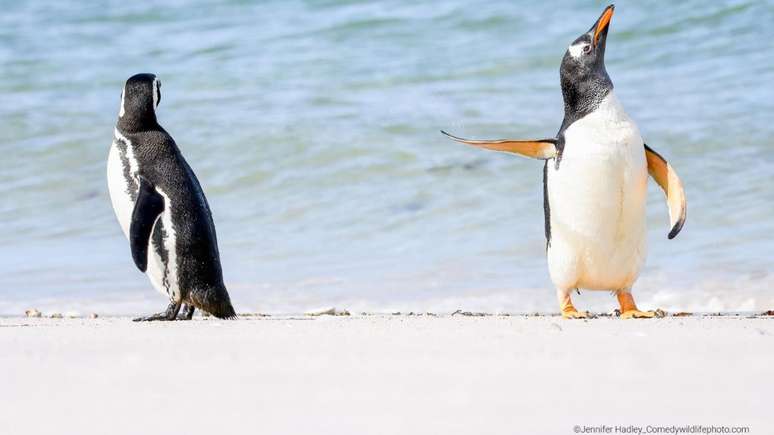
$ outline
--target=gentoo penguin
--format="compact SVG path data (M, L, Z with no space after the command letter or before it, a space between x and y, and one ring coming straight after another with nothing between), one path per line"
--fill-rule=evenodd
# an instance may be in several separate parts
M613 84L606 70L604 60L607 33L614 9L613 5L607 7L591 28L573 41L563 57L560 69L561 86L564 103L564 119L555 138L532 140L467 140L446 134L457 141L483 148L545 160L543 174L545 226L549 272L556 289L562 315L566 318L583 318L590 315L586 312L580 312L572 305L571 290L584 289L613 291L617 296L622 318L652 318L662 311L640 311L635 304L631 290L646 256L646 199L647 177L649 173L665 192L671 221L670 240L679 233L686 219L686 201L682 183L674 170L664 158L645 144L636 125L624 110L613 90Z
M107 176L112 205L122 229L129 241L133 260L138 269L146 274L155 288L169 297L170 303L165 312L135 319L140 321L191 319L196 307L219 318L234 318L235 313L223 280L215 229L209 206L195 174L185 160L172 137L158 124L155 110L161 100L160 81L152 74L137 74L127 80L122 92L120 110L108 159ZM183 312L178 315L184 303Z

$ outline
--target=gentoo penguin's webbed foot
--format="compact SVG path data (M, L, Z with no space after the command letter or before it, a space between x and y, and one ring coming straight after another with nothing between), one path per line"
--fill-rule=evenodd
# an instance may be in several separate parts
M638 309L630 292L626 291L618 291L617 296L620 306L620 319L658 318L665 317L666 313L660 309L653 311L642 311Z
M630 311L621 312L620 317L622 319L632 319L649 318L653 318L658 317L656 311L648 311L632 310L628 310Z
M562 310L562 317L565 319L585 319L595 317L587 311L578 311L574 309L568 310Z
M593 314L586 311L578 311L572 303L570 296L569 291L559 291L558 296L561 309L561 314L564 319L583 319L592 318L596 317Z
M177 317L177 320L191 320L193 317L195 310L195 306L187 304L184 304L180 312Z
M132 320L136 322L145 321L172 321L177 320L177 316L179 311L181 307L181 303L171 302L165 312L155 314L148 316L136 318Z

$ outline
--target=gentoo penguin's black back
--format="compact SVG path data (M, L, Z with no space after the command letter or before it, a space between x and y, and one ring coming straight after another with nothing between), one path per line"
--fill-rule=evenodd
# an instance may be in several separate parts
M167 268L176 267L177 282L183 302L189 303L217 317L234 317L235 313L223 281L215 228L210 209L197 177L182 155L174 140L157 122L155 109L160 100L160 83L153 74L138 74L127 80L122 101L122 113L117 124L117 130L132 144L133 156L139 168L139 178L153 187L164 199L165 205L171 213L171 227L164 225L163 219L158 219L150 236L150 246L159 256ZM163 241L173 233L175 255ZM173 277L165 271L164 280L166 286ZM130 184L138 184L138 180L126 180ZM176 264L168 264L174 259Z

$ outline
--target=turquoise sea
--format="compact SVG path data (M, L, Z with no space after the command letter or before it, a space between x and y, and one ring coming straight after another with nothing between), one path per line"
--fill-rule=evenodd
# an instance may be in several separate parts
M557 67L568 44L595 21L606 4L599 2L462 1L244 1L98 2L1 0L0 27L0 314L21 314L25 308L121 314L155 311L167 304L134 265L106 193L106 161L124 80L136 72L154 72L163 83L159 117L199 176L213 210L227 284L238 311L291 313L333 305L353 311L451 312L457 308L495 312L558 311L544 258L541 162L472 149L443 138L440 128L466 137L553 137L563 116ZM607 43L606 64L623 105L639 125L646 142L671 161L686 185L689 217L681 235L668 242L668 217L661 191L651 181L649 203L649 258L634 291L642 307L701 311L774 309L774 25L774 4L770 1L688 1L676 2L618 2ZM607 292L585 293L575 297L578 307L607 312L617 305Z

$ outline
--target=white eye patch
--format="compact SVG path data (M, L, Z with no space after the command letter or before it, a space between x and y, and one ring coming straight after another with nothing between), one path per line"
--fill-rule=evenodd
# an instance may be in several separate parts
M583 53L584 48L590 45L586 42L580 42L575 44L568 47L568 50L573 58L579 58Z

